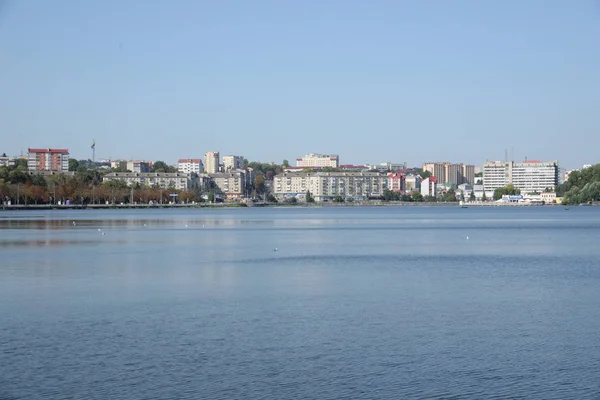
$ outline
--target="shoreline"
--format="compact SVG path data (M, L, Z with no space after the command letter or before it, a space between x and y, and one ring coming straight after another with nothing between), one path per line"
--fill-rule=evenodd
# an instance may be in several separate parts
M579 205L543 204L493 203L495 202L483 203L468 203L462 206L457 202L449 202L445 203L435 202L383 202L373 201L371 202L325 203L312 203L308 204L304 203L292 205L291 204L269 203L241 203L193 204L164 204L160 205L140 204L121 204L117 205L113 204L55 205L0 205L0 211L23 210L115 210L125 209L127 210L134 209L178 209L201 208L242 208L265 207L284 207L289 208L300 207L304 208L315 207L384 207L397 206L420 207L426 206L433 207L458 207L462 208L479 207L538 207L545 206L554 207L558 206L562 207L579 206ZM593 206L597 204L584 204L583 206Z

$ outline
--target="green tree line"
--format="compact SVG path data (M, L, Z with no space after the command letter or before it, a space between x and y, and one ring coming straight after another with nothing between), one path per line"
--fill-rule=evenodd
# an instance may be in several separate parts
M600 201L600 164L595 164L595 165L578 171L574 171L569 174L568 180L557 189L557 192L563 196L562 202L565 204L578 204L595 202Z

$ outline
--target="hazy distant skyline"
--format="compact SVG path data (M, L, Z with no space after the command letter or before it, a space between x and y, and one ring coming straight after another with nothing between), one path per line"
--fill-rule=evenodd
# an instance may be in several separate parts
M491 1L466 0L380 1L169 1L0 1L0 151L14 156L30 147L67 147L75 158L91 158L91 141L96 140L96 158L162 159L171 163L180 158L203 158L205 151L242 155L250 160L282 162L314 152L339 154L341 163L407 162L412 167L426 161L450 161L480 165L487 160L503 160L507 149L509 158L555 160L568 169L599 162L600 137L597 107L600 102L600 8L596 0L569 2L563 0Z

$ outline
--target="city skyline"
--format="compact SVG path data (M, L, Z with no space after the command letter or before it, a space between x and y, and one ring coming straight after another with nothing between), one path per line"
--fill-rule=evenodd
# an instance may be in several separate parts
M550 161L557 161L561 169L566 170L578 169L587 165L598 164L597 160L590 163L582 162L573 166L565 167L563 163L558 159L546 159L538 157L525 157L521 159L509 156L509 152L505 151L505 158L491 159L487 159L479 163L475 163L465 162L452 157L448 157L434 161L427 159L414 163L405 162L407 168L421 168L428 164L458 164L471 165L480 168L488 162L526 162L539 161L543 162ZM210 151L198 156L188 157L179 157L174 161L159 157L155 159L140 157L96 158L95 162L136 161L144 161L149 162L162 161L170 165L175 166L183 160L198 159L204 164L207 154L220 154L220 151ZM299 159L313 154L320 155L325 153L311 153L285 158L281 158L278 160L270 160L250 159L244 155L235 155L228 153L222 153L225 155L217 157L234 157L248 160L250 162L260 162L273 163L281 165L283 160L287 160L291 167L295 165ZM401 162L397 160L385 160L381 159L370 162L365 161L351 162L347 162L337 154L334 156L340 158L339 165L375 165L385 163L390 163ZM0 154L5 153L9 158L16 157L27 158L28 153L27 149L19 154L14 154L0 149ZM74 154L65 146L61 146L71 153L69 157L78 160L91 160L91 157L81 157ZM41 149L55 150L58 147L46 147L36 146ZM224 165L221 159L217 165Z
M476 165L505 158L505 150L513 161L528 159L556 160L568 169L599 161L594 150L600 145L595 106L600 101L599 55L596 51L600 34L597 5L592 2L568 3L557 0L510 1L491 3L464 0L446 3L409 2L401 3L293 2L282 4L263 2L230 4L182 2L144 4L111 1L89 4L65 0L60 7L41 1L3 3L0 14L0 61L3 66L0 88L1 151L14 156L31 146L66 147L78 158L92 158L91 142L96 139L96 159L161 159L174 164L181 157L199 157L206 152L220 149L228 154L243 154L250 160L279 162L313 152L340 154L340 163L375 163L383 161L405 161L414 166L428 160L455 160Z

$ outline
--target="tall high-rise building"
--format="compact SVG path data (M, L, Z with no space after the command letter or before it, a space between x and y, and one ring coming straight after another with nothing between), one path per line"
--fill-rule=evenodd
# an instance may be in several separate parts
M452 164L448 163L444 165L445 173L445 180L441 183L447 183L455 187L462 183L463 175L462 176L463 168L463 164Z
M529 193L536 192L541 193L547 190L554 191L559 182L559 172L558 161L544 162L537 160L529 160L521 163L513 163L512 170L512 183L516 188L520 189L522 193Z
M206 153L205 154L205 172L210 174L219 172L220 156L219 152L208 152Z
M243 167L243 162L244 158L242 156L228 155L227 156L223 156L223 167L225 172L238 169L242 169Z
M423 164L422 169L429 172L433 176L437 177L437 182L441 183L445 183L447 181L446 172L446 165L450 163L446 162L428 162Z
M436 177L437 183L442 184L449 184L456 186L465 183L474 184L475 166L473 165L466 165L461 163L439 162L429 162L423 164L422 169L431 173L431 175Z
M483 167L483 179L485 190L493 190L512 184L523 193L542 192L546 190L554 190L559 183L559 172L558 161L544 162L536 160L529 160L521 163L496 161L494 162L486 162Z
M38 171L46 171L67 172L69 168L69 153L68 149L56 149L28 148L28 170L33 172Z
M466 183L470 185L474 185L475 179L475 166L473 165L463 165L462 170L463 182L461 183Z
M483 177L484 189L493 191L498 188L502 188L512 182L512 162L496 161L491 162L486 162L483 167Z

